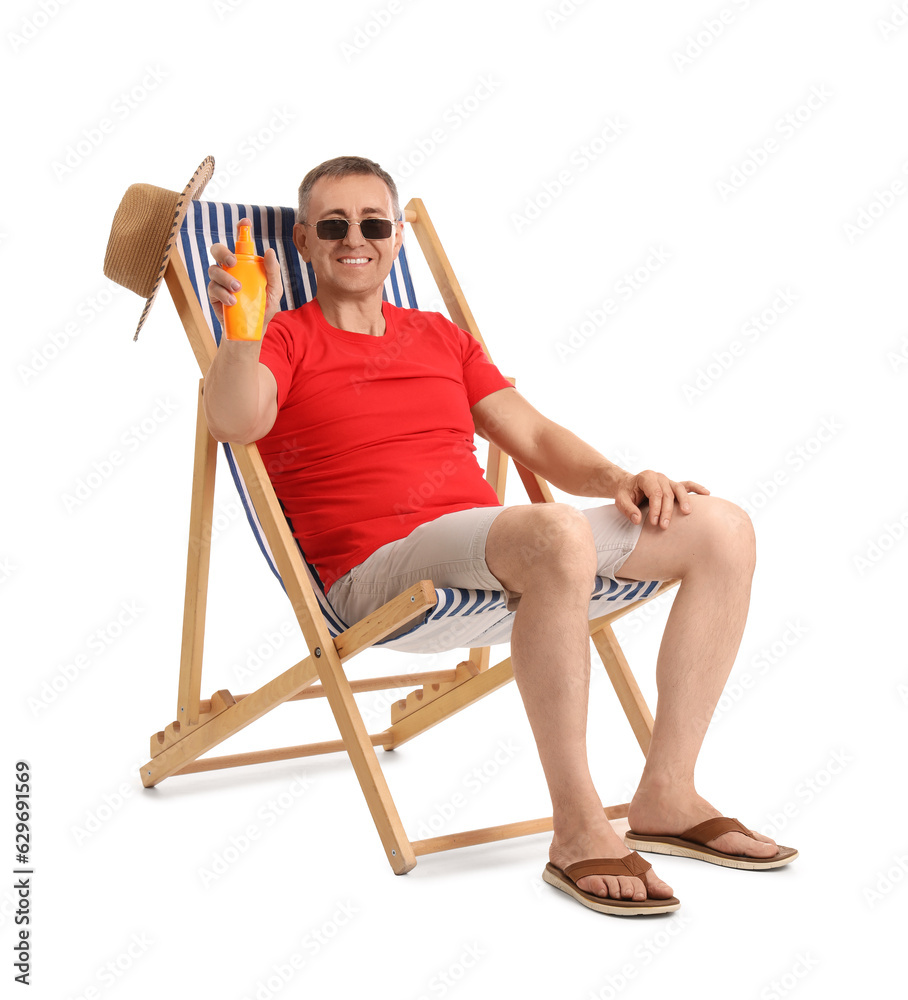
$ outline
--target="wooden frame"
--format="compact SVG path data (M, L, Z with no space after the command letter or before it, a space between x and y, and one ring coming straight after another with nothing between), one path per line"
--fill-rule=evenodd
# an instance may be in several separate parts
M416 856L550 830L552 817L409 841L380 767L374 747L393 750L514 679L509 657L490 667L490 647L471 648L469 659L449 669L349 682L342 664L436 604L432 581L421 581L332 640L297 549L255 444L231 446L305 639L309 655L251 693L233 695L224 689L203 700L200 693L217 446L209 432L202 407L200 382L190 520L190 531L176 719L151 737L150 760L140 769L144 786L152 786L172 775L343 751L348 753L393 871L400 875L415 867ZM341 733L339 740L210 758L202 755L283 702L326 696ZM654 721L610 625L677 584L674 580L664 582L651 596L590 621L590 633L643 753L647 752ZM490 356L421 199L412 199L404 216L411 225L453 321L474 336ZM174 253L168 263L164 278L204 376L217 350L182 260ZM370 735L353 696L360 691L398 688L408 683L421 685L393 706L390 727ZM490 443L486 476L503 502L508 456ZM514 462L531 502L554 502L546 480ZM604 809L609 819L627 816L627 803Z

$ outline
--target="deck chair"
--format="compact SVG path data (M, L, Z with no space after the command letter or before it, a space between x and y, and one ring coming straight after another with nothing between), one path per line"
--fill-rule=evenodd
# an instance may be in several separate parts
M201 675L217 448L202 411L200 381L196 431L182 643L175 719L151 737L150 759L141 769L142 784L150 787L173 775L343 751L348 753L393 872L400 875L414 868L417 856L551 830L551 816L413 841L408 839L374 749L396 749L514 679L509 657L490 666L490 646L508 641L514 613L507 610L504 594L435 587L430 580L421 581L359 622L344 622L330 605L316 571L296 543L255 445L223 445L228 465L256 539L290 601L310 654L249 694L215 691L210 698L201 699ZM203 376L213 357L222 332L207 299L208 246L218 241L232 245L237 220L246 215L253 220L257 254L274 247L280 261L284 286L283 308L294 308L316 293L315 276L292 244L294 209L190 200L163 276ZM620 584L598 578L590 603L590 634L642 751L646 754L654 722L611 627L617 619L676 585L676 580ZM211 758L204 754L281 703L326 696L340 732L338 740ZM475 337L490 356L421 199L412 199L403 214L419 243L452 320ZM359 680L349 680L343 664L368 648L379 647L423 653L469 648L469 657L451 668ZM400 688L413 684L414 689L391 707L390 725L381 732L369 734L353 695L362 692ZM385 297L407 309L417 305L404 246L386 284ZM508 457L491 444L485 474L503 503ZM545 480L514 462L531 503L554 501ZM604 809L609 819L627 816L627 803Z

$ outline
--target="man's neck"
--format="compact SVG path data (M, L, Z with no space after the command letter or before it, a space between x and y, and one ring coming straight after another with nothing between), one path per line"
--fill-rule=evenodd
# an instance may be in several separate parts
M384 335L386 325L382 310L381 290L377 296L370 296L369 300L349 299L338 299L318 293L316 297L324 318L330 325L342 330L380 337Z

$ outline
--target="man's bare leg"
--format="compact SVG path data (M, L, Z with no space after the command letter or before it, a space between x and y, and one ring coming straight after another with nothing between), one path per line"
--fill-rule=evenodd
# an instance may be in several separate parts
M693 510L686 516L676 508L667 531L647 521L635 549L622 565L621 576L633 579L682 578L661 642L656 671L658 702L653 735L641 781L631 803L628 819L631 829L639 833L678 834L704 820L723 814L695 792L694 767L710 720L734 662L746 621L755 556L755 545L750 520L739 507L720 499L692 494L686 497ZM726 852L764 858L776 854L775 842L757 833L753 838L730 832L708 842L710 846Z
M588 606L597 564L590 526L581 513L561 504L509 508L494 521L485 547L488 567L507 588L522 594L511 637L512 662L553 801L554 833L549 858L560 867L590 857L620 857L630 853L605 819L589 773L585 744L589 677ZM738 507L716 498L689 495L693 513L684 516L677 507L669 530L646 524L637 545L622 567L622 577L637 579L682 578L665 633L657 667L659 702L654 734L643 778L631 805L629 821L637 832L677 833L719 812L694 792L693 769L705 731L734 659L747 611L754 545L750 524ZM647 893L638 879L588 876L577 881L580 888L606 897L642 899ZM765 838L752 839L740 834L726 834L709 842L719 850L771 857L776 847ZM672 890L650 870L646 877L649 898L667 898Z
M525 706L552 799L554 832L549 859L561 868L576 861L599 857L620 858L630 853L604 816L602 803L594 787L587 762L586 733L590 668L588 609L596 573L596 554L589 523L583 515L564 504L511 507L495 518L486 543L486 560L490 570L508 589L522 595L515 616L511 638L511 654L515 678ZM587 876L576 882L581 889L611 898L642 899L672 897L672 889L649 871L646 876L647 889L637 877Z

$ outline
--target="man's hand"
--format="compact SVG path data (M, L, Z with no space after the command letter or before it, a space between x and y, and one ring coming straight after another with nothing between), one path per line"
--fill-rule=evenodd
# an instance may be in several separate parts
M224 269L236 265L236 258L226 245L218 243L211 246L210 253L217 263L208 268L209 282L207 291L209 300L219 321L223 326L223 306L236 304L234 292L240 289L240 283ZM263 325L263 333L270 320L280 309L280 302L283 290L279 262L273 249L268 248L264 256L264 264L267 282L266 291L266 301ZM244 223L253 224L249 218L243 218L237 225Z
M650 517L652 523L665 529L669 526L676 500L683 514L690 513L691 507L686 498L688 493L707 495L711 492L704 487L691 481L674 482L664 475L650 470L646 470L638 474L624 473L624 477L615 490L615 500L617 508L634 523L640 523L642 515L638 505L645 499L649 501Z

